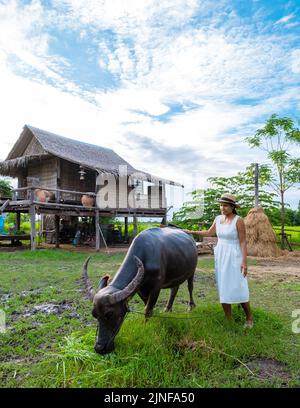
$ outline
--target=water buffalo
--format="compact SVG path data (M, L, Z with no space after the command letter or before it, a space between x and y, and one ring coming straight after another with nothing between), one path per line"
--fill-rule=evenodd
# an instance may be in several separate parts
M109 353L114 350L114 339L121 326L128 309L127 301L137 292L145 304L144 314L146 319L150 317L159 295L161 289L171 288L170 296L165 311L171 311L174 300L180 284L187 280L190 298L189 303L190 308L195 306L192 295L193 287L193 278L197 263L197 249L193 238L181 230L168 227L165 228L150 228L138 234L133 241L125 258L112 281L108 283L109 275L104 276L101 280L97 292L94 291L87 273L87 268L89 259L85 262L83 270L83 279L87 293L93 303L92 315L98 320L98 331L95 346L95 351L101 354Z

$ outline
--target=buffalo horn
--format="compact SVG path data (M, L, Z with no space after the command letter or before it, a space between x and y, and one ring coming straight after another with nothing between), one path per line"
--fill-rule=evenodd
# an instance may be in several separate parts
M83 268L83 274L82 276L85 289L88 296L91 301L93 301L95 294L95 292L93 288L90 280L88 276L87 270L90 257L85 261Z
M134 292L141 282L144 276L144 267L142 262L136 255L135 257L138 269L136 275L130 283L123 289L116 292L112 294L108 295L109 303L113 304L117 303L127 298Z

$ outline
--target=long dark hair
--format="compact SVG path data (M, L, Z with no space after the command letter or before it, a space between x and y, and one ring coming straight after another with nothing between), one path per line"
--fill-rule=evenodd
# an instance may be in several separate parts
M232 209L233 214L236 214L237 216L236 208L233 204L232 206L233 210Z

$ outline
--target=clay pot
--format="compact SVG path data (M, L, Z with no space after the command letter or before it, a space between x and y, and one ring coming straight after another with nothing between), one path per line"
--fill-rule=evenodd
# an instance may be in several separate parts
M42 190L38 189L34 192L36 193L37 201L42 202L48 202L49 198L50 198L50 194L49 191L45 190Z
M93 207L95 203L95 198L93 196L86 194L87 195L83 195L81 199L81 202L84 207Z

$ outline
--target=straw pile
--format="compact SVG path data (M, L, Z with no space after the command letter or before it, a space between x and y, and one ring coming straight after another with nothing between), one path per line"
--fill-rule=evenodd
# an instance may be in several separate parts
M254 256L266 258L273 257L277 257L282 255L282 251L276 244L276 236L274 232L267 216L264 212L263 208L260 207L251 209L247 215L244 220L246 228L247 251L249 256Z

